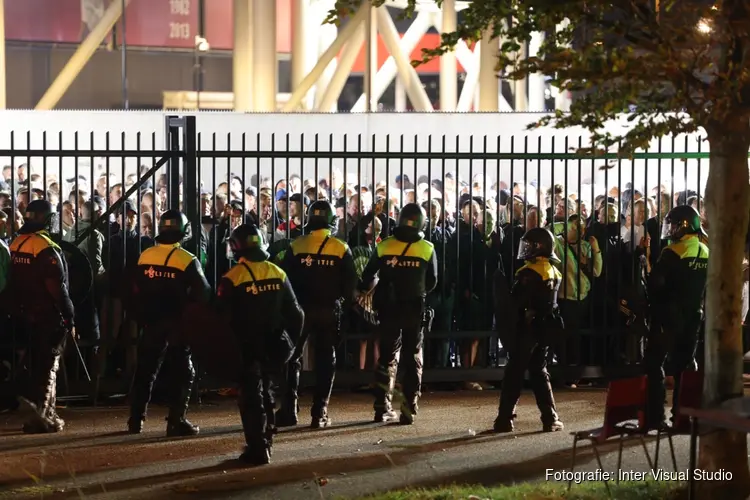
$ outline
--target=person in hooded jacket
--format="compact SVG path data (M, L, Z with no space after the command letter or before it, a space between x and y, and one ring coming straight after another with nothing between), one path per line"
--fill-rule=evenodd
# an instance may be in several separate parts
M309 207L305 234L294 240L286 253L282 264L306 314L305 328L300 338L296 338L296 351L289 365L286 390L279 416L279 425L289 426L297 423L298 391L302 351L308 337L312 334L314 342L316 382L311 413L311 428L322 428L330 425L328 405L334 381L336 362L336 348L338 344L342 312L350 308L357 285L357 275L351 251L346 243L332 236L331 232L335 224L334 208L326 200L317 200Z
M217 295L217 306L221 315L230 318L231 327L240 344L242 363L240 379L240 395L238 403L247 447L240 457L240 461L253 465L264 465L270 463L273 435L276 431L272 385L273 378L283 372L285 363L291 358L294 351L294 344L290 337L300 338L305 318L286 273L270 261L263 230L251 223L245 223L235 228L228 241L237 263L220 280Z
M399 356L404 371L403 388L404 397L399 418L401 424L409 425L413 423L418 411L418 401L421 389L423 332L422 327L425 311L425 297L437 286L438 266L433 244L425 240L423 231L426 215L422 207L415 203L405 205L399 215L399 221L393 235L380 243L364 270L360 282L360 290L369 291L376 285L375 279L378 274L377 288L373 300L374 309L378 311L380 323L380 358L377 363L374 411L375 422L389 422L397 419L392 407L392 398L399 361ZM402 350L405 355L400 357Z
M53 211L51 204L45 200L35 200L27 205L25 222L17 237L10 246L11 260L11 279L7 295L13 303L13 314L31 336L31 385L24 399L35 412L34 417L24 424L23 429L25 433L39 433L58 432L63 430L65 422L56 414L56 378L67 337L74 334L75 311L69 293L68 270L64 255L59 246L50 238L49 231Z
M171 398L167 420L167 436L188 436L197 434L200 429L185 418L195 374L192 363L190 346L186 344L179 329L182 312L193 302L207 302L210 294L210 288L197 257L180 246L190 231L187 217L177 210L168 210L161 216L156 244L141 254L132 284L130 303L132 303L143 333L139 346L138 363L130 397L130 417L128 423L129 433L141 434L154 383L165 355L169 357L172 379Z
M136 356L135 348L138 331L136 321L124 311L122 297L123 292L127 287L136 270L141 253L154 245L153 239L138 234L138 213L130 199L123 202L122 211L125 229L111 236L104 254L109 256L109 264L107 268L107 283L110 300L104 302L104 311L102 323L112 337L124 340L127 365L127 373L131 373L135 366Z
M664 424L664 403L666 398L664 364L668 355L671 359L674 375L673 415L677 414L679 388L682 371L696 371L697 366L695 354L703 318L703 303L708 271L709 249L700 239L705 236L699 213L692 207L684 205L671 209L663 221L662 238L671 241L663 250L649 277L648 289L653 319L648 334L648 343L644 359L648 378L646 418L647 426L655 428Z
M517 256L525 261L525 265L516 271L512 287L508 290L507 281L500 271L495 274L495 293L496 315L509 318L499 331L502 343L509 355L502 384L498 413L494 426L495 432L512 432L514 428L515 411L521 392L525 371L529 371L529 378L541 416L543 431L548 432L562 431L563 425L557 414L548 371L546 367L549 347L556 335L562 334L563 324L557 308L557 294L563 276L551 263L558 261L554 251L554 237L546 228L533 228L522 237Z

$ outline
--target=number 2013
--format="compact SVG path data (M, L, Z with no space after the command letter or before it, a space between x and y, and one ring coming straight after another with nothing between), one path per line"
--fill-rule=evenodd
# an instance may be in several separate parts
M169 39L190 39L190 25L187 23L177 23L171 22L169 25Z

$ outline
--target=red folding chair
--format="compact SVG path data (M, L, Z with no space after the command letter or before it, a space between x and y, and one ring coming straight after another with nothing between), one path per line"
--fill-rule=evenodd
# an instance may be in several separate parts
M703 381L703 372L698 371L682 372L680 382L680 386L677 400L678 402L678 407L693 408L700 408L702 405ZM654 461L655 463L654 468L658 467L660 444L662 434L666 435L668 439L674 470L677 471L676 457L674 450L672 437L675 435L687 435L691 434L690 418L684 415L679 414L674 416L672 427L658 428L657 435L655 457Z
M618 456L617 471L621 470L624 436L638 436L643 447L649 466L653 468L644 438L648 431L645 426L646 382L646 376L634 378L622 379L610 382L608 389L605 407L604 424L599 428L570 433L574 436L571 474L575 469L577 445L579 441L585 440L591 442L599 468L603 470L600 453L597 447L612 437L620 437ZM608 481L603 480L608 492L611 497ZM572 478L569 482L568 489L572 487ZM619 484L619 474L616 480Z

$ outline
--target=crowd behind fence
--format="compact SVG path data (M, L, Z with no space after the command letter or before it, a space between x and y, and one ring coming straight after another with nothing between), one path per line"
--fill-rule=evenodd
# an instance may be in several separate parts
M420 203L426 210L425 237L436 246L439 264L439 287L426 298L436 315L424 349L427 382L454 381L476 391L501 378L506 355L496 333L508 319L494 315L492 276L500 269L509 280L522 263L517 258L520 239L526 230L544 225L554 233L564 281L557 295L567 334L554 345L553 372L559 381L573 383L583 377L603 377L638 369L649 309L644 281L665 243L661 238L661 219L674 205L694 205L707 227L702 189L707 169L707 153L639 153L648 163L630 162L626 171L615 157L602 172L602 159L570 154L541 154L515 150L486 153L486 146L452 156L441 151L404 151L402 139L386 152L374 153L364 150L320 151L317 147L294 151L278 143L274 150L216 148L216 137L195 134L194 123L163 150L156 149L155 140L140 140L135 151L36 150L0 152L11 159L0 180L0 231L9 242L23 223L24 208L32 199L48 199L57 210L52 232L56 239L76 245L89 260L94 289L76 305L76 330L87 363L99 380L118 380L125 389L137 362L138 326L122 305L122 289L125 270L136 263L141 251L152 244L162 212L180 206L192 221L191 248L195 250L212 287L233 264L226 238L237 225L250 219L267 233L272 258L278 257L295 237L305 233L306 207L313 201L326 198L335 208L338 219L332 233L351 247L360 273L378 242L392 234L401 207L410 202ZM378 353L378 335L364 300L345 315L339 358L340 384L366 382ZM4 320L0 348L5 380L12 381L23 364L27 334ZM48 158L73 158L72 168L47 168ZM80 377L76 355L68 355L66 378ZM135 160L137 168L122 160L112 169L111 158ZM304 368L311 371L313 356L305 354ZM680 160L689 156L698 163L690 166ZM240 168L229 168L230 160L242 162ZM675 189L674 179L680 179L683 189ZM657 176L647 173L656 162ZM83 272L74 265L70 273Z

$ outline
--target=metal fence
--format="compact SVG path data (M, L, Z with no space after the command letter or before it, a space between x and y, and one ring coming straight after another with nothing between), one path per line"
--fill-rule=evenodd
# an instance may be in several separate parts
M305 206L316 199L330 199L340 216L334 233L351 246L360 272L378 240L391 235L400 207L413 200L423 204L429 217L425 233L438 250L439 285L427 298L437 315L425 345L425 383L500 381L506 356L495 334L509 319L495 316L491 281L499 268L509 280L521 264L515 257L524 229L547 224L558 238L557 250L564 279L559 298L568 333L556 343L551 372L558 381L611 377L638 371L648 308L643 280L661 250L660 216L675 204L693 204L700 210L707 169L707 152L690 150L687 138L664 139L656 151L639 152L631 161L611 155L586 156L570 151L583 145L580 137L529 145L529 138L429 138L427 150L409 137L335 137L316 134L301 137L221 136L196 133L196 116L166 118L166 144L158 148L155 137L137 137L135 150L116 149L127 141L104 133L104 148L81 149L77 134L71 147L64 149L62 135L55 142L44 133L40 150L15 148L20 139L12 135L9 150L0 150L0 157L9 157L10 180L0 195L12 239L26 202L47 197L58 209L55 237L82 248L94 268L94 291L80 308L77 325L99 324L90 331L78 326L85 358L99 376L89 385L74 354L67 356L63 391L71 395L126 391L134 364L138 328L127 316L118 297L116 270L128 265L124 238L113 238L122 227L137 231L139 246L148 245L156 232L161 211L181 207L192 223L192 237L185 246L200 257L212 287L232 264L225 241L233 227L250 217L268 232L272 255L279 255L293 238L305 232ZM377 330L359 306L346 314L339 354L338 386L369 384L377 348ZM24 360L24 337L15 328L4 327L0 346L11 384ZM126 199L138 214L134 223L122 215ZM104 243L99 256L90 245L97 229ZM209 372L201 381L203 389L213 385ZM92 134L86 142L91 146L102 141ZM311 356L306 356L305 370L312 370ZM122 242L123 248L113 248L109 241Z

